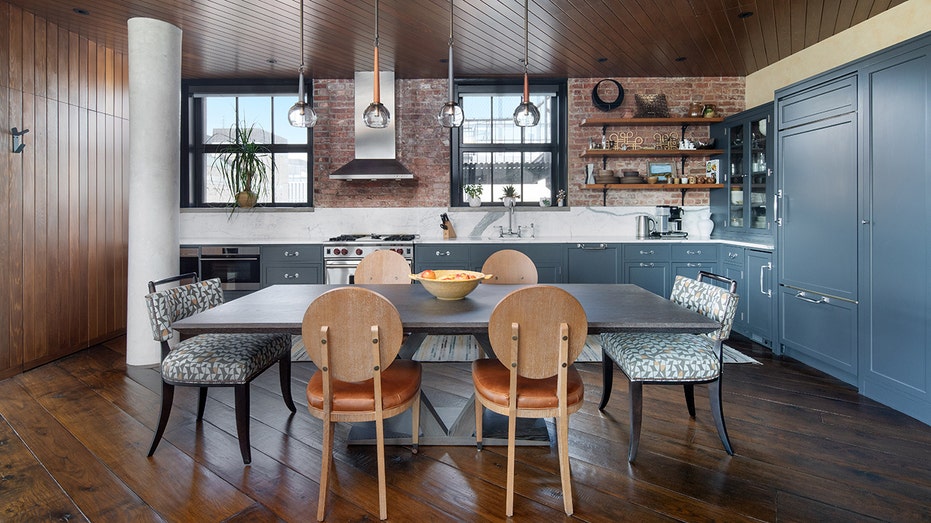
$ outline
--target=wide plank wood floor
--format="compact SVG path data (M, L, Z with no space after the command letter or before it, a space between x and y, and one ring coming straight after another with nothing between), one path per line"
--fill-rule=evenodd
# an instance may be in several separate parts
M931 427L864 398L850 387L794 361L773 356L768 350L744 340L731 343L764 365L726 365L724 412L736 455L728 456L720 445L708 408L706 387L697 387L698 416L689 420L680 387L645 386L643 434L636 464L626 463L628 436L627 383L619 371L606 413L596 410L601 393L600 363L579 364L586 386L586 405L570 419L570 446L575 515L564 516L555 447L518 447L514 521L931 521ZM235 433L232 389L212 389L203 424L196 424L196 391L179 387L166 435L153 458L146 457L159 407L159 379L156 369L126 367L123 339L104 344L0 382L0 521L313 521L316 512L322 424L307 413L303 388L314 369L311 363L295 363L291 388L299 411L292 417L281 399L275 367L254 382L251 401L252 465L242 465ZM415 455L406 447L387 448L388 513L390 521L504 521L506 447L424 447ZM335 448L335 473L328 504L327 521L376 521L378 512L375 448L345 445L349 427L339 426ZM425 387L438 404L463 404L471 391L469 364L426 364Z

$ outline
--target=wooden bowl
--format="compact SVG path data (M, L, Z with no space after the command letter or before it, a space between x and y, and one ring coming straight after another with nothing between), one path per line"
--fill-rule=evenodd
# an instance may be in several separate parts
M409 275L411 279L421 283L428 292L440 300L458 300L462 299L474 290L480 282L493 276L479 272L464 270L435 270L436 279L422 277L423 272Z

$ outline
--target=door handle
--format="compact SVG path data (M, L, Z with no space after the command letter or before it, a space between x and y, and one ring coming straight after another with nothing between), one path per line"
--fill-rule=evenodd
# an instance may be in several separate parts
M576 247L582 250L605 250L607 246L605 243L601 243L597 245L593 246L588 246L587 244L579 243Z
M450 256L451 254L452 253L448 250L445 251L445 252L437 250L435 253L435 256Z
M297 257L300 255L299 251L284 251L284 256L287 257Z
M760 292L768 297L772 297L772 290L770 289L764 290L764 270L768 270L772 271L772 264L773 263L769 262L765 265L761 265L760 270ZM798 295L795 297L799 297Z
M299 273L296 272L292 275L288 273L284 273L283 277L286 279L296 279L300 277Z
M830 300L826 297L822 297L816 300L808 297L802 292L798 292L795 296L795 298L814 304L830 303Z

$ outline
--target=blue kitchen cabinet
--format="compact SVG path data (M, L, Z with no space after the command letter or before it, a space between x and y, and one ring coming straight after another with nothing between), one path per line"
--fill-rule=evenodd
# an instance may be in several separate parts
M485 260L492 254L500 250L509 249L515 250L527 255L533 262L537 270L538 276L538 283L566 283L566 276L564 268L566 264L566 249L564 244L536 243L496 243L494 244L472 244L470 251L471 267L475 270L481 270Z
M578 243L567 246L568 282L573 283L617 283L621 260L621 248L618 244L598 243Z
M260 261L263 287L278 284L324 284L324 277L322 244L283 244L281 245L266 245L261 247L261 256Z
M471 266L470 261L470 244L430 243L414 245L414 272L420 272L427 269L469 270Z
M738 306L734 320L733 330L742 334L749 331L749 327L747 321L747 284L745 280L744 262L745 250L743 247L727 245L722 245L720 251L720 255L721 275L733 280L737 283L737 293L739 297Z
M779 336L785 354L817 369L823 369L831 375L852 385L857 384L857 307L855 303L812 292L782 286L778 289L781 294L779 302L780 331Z
M719 245L698 243L694 244L689 243L685 244L675 244L671 246L671 279L669 283L670 290L676 276L684 276L689 278L696 279L701 271L718 274L718 257Z
M772 349L774 345L774 320L776 312L775 280L772 253L768 251L745 249L745 265L746 269L744 291L740 298L745 302L741 310L746 311L746 323L738 331L754 341Z
M635 244L624 244L623 251L622 276L618 279L624 283L634 284L663 297L668 297L671 289L670 245L659 243L639 243Z

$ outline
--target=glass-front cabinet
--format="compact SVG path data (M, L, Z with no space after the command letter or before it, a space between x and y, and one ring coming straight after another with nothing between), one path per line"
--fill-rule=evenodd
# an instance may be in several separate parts
M724 152L721 156L720 170L725 188L711 191L711 202L712 218L715 223L714 237L753 239L771 244L773 240L773 194L774 188L772 159L773 155L773 109L771 103L736 114L712 127L712 136L723 145Z

